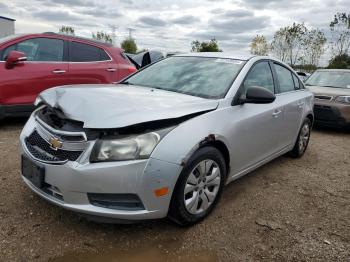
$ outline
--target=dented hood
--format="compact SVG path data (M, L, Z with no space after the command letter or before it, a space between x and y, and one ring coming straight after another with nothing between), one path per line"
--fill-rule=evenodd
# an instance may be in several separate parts
M65 86L53 88L42 92L38 97L42 103L61 110L67 118L74 120L83 122L85 128L120 128L141 123L159 120L177 118L191 114L217 109L218 101L167 91L138 86L116 85L75 85L73 86Z

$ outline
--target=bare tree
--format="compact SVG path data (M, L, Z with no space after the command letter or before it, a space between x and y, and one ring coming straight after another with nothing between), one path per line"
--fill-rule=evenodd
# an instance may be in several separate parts
M305 50L308 49L309 51L317 45L313 40L308 39L309 35L309 31L304 24L299 24L293 23L293 25L282 28L275 33L273 40L271 44L271 50L277 57L283 61L289 63L292 67L299 61L304 59L305 54ZM313 53L314 60L317 58L316 53L323 53L322 48L321 48ZM311 33L318 35L317 31ZM316 41L321 39L316 37ZM309 44L312 47L308 47Z
M99 31L95 34L96 33L92 33L92 38L94 39L108 43L112 43L113 41L112 36L104 32L101 32Z
M304 63L304 64L308 64L317 66L320 58L325 51L326 47L326 44L327 40L323 32L318 29L313 29L311 30L307 30L305 37L304 44L303 55L302 59Z
M278 30L274 35L271 45L271 50L274 55L281 60L285 62L287 61L288 53L287 34L287 29L286 27Z
M263 35L256 35L258 36L254 37L250 45L250 50L251 54L256 55L268 55L269 49L269 45L266 39Z
M336 56L346 54L349 52L350 44L350 14L348 15L345 13L337 13L334 17L333 21L331 21L330 26L330 28L332 36L331 48L333 56Z

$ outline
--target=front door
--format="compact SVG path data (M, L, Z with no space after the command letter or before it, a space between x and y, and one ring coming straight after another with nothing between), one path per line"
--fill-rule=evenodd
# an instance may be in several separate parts
M232 116L234 116L232 128L231 132L234 138L230 142L231 149L234 153L231 158L231 174L235 175L243 171L268 158L281 150L279 133L283 124L283 105L278 96L274 102L267 104L251 104L247 103L242 105L237 105L232 107ZM275 93L274 81L270 66L268 61L263 61L255 64L247 76L243 83L243 94L249 87L256 86L265 88Z
M64 41L62 40L50 38L31 38L5 48L3 55L4 61L9 51L15 50L25 53L27 61L18 63L17 65L10 69L6 68L6 64L3 60L0 64L0 74L1 78L0 85L0 103L7 105L27 105L32 104L39 93L46 89L57 86L69 84L68 71L68 63L63 61L64 59Z

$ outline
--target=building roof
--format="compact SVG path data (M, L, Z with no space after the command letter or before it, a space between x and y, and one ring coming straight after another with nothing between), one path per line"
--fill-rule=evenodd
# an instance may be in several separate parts
M2 16L0 16L0 20L1 19L12 21L17 21L14 19Z

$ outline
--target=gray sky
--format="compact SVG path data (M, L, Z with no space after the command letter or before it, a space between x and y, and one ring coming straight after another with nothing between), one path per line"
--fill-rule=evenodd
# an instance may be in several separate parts
M262 34L271 39L275 31L294 22L303 22L309 27L317 27L323 30L329 36L328 25L336 12L349 12L349 0L313 0L307 1L296 0L292 1L284 0L224 0L220 1L208 0L161 0L10 0L0 0L0 15L16 19L16 33L23 33L51 31L56 32L61 25L70 25L75 28L76 34L91 37L91 31L100 31L111 32L109 25L115 25L117 29L117 43L121 42L128 34L128 28L136 29L132 33L140 48L159 49L166 51L189 51L191 41L195 39L202 40L208 40L213 37L218 40L221 48L225 51L241 54L249 52L249 43L256 34Z

